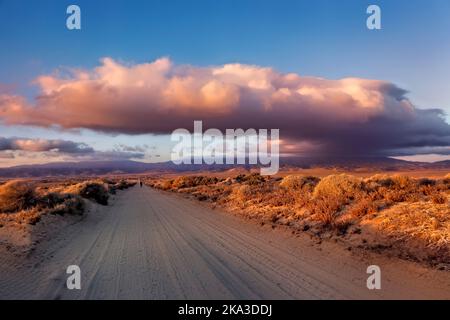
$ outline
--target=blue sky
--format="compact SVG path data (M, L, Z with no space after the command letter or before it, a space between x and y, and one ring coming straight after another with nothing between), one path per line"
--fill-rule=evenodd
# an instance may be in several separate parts
M281 71L332 78L354 76L388 80L408 89L421 106L450 108L450 94L446 87L450 80L450 44L448 32L450 28L450 2L443 0L387 1L337 0L301 1L236 0L213 1L209 0L175 1L77 1L45 0L41 1L3 0L0 4L0 38L5 50L0 50L0 81L23 86L39 74L50 72L60 66L93 67L101 57L109 56L126 61L142 62L169 55L175 62L199 65L213 65L235 62L272 66ZM74 32L65 29L65 10L70 3L77 3L82 9L82 30ZM383 31L370 31L365 28L366 8L371 2L381 6Z
M37 94L37 87L31 82L39 75L48 74L61 67L92 68L99 65L99 59L106 56L128 63L140 63L152 61L163 56L169 56L175 63L202 66L220 65L233 62L272 67L281 72L292 72L331 79L354 77L387 80L409 91L408 96L418 108L441 108L450 113L450 35L450 2L446 0L380 1L348 0L344 1L330 0L307 1L227 0L128 1L100 0L77 1L47 0L38 1L0 0L0 83L6 84L13 92L31 99ZM70 31L65 28L66 9L69 4L79 4L82 14L82 31ZM378 4L382 10L382 31L369 31L366 27L366 9L369 4ZM90 131L82 140L90 140L89 136L98 138L97 143L109 147L115 143ZM0 127L4 135L20 135L22 128ZM43 129L29 131L30 136L43 136L52 134ZM62 132L61 135L78 139L76 134Z

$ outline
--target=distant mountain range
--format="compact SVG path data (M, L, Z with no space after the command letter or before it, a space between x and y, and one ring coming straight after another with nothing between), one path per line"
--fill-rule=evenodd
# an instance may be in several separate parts
M0 177L6 178L25 177L68 176L80 176L118 174L130 174L168 172L205 171L218 171L241 167L249 169L253 166L247 165L176 165L171 162L151 163L145 163L125 160L127 161L97 161L75 162L59 162L37 165L25 165L6 168L0 168ZM280 167L284 169L306 168L328 168L350 170L367 169L377 171L413 170L428 169L450 169L450 161L442 161L433 163L411 162L389 158L380 157L350 158L346 157L332 158L322 158L290 157L281 159Z
M289 166L307 168L313 168L317 167L342 169L346 170L369 169L375 171L387 171L408 170L431 169L435 170L446 169L450 169L450 160L436 162L432 163L424 162L415 162L396 159L385 157L345 157L319 158L297 157L292 158L284 158L282 161L282 166Z

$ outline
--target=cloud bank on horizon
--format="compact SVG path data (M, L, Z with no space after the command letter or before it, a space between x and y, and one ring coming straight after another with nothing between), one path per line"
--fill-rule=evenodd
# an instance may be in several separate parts
M44 163L50 159L53 161L69 161L82 160L86 161L107 160L120 160L141 159L145 157L145 147L116 146L113 150L105 151L98 151L84 143L58 139L40 139L20 138L16 137L8 138L0 137L0 160L7 160L15 159L27 160L24 164L31 161L33 163Z
M51 151L64 153L71 154L85 154L89 153L94 152L94 149L83 143L78 143L71 141L62 140L58 139L57 140L39 139L17 138L6 138L0 137L0 151L21 151L40 152L44 152Z
M217 128L223 130L227 128L279 128L285 151L296 154L401 156L417 154L450 154L450 125L444 120L444 112L439 109L418 109L406 96L407 92L393 84L385 81L354 78L335 80L302 76L295 73L283 74L271 68L241 64L229 64L207 67L198 67L190 65L175 65L169 58L161 58L151 63L133 64L121 63L110 58L103 58L100 66L89 70L71 69L67 72L57 71L50 75L39 76L35 81L40 90L39 95L31 102L20 96L8 93L0 94L0 122L6 125L22 125L71 129L83 128L106 133L143 134L170 134L174 129L183 128L192 129L194 120L202 120L205 128ZM76 152L78 145L68 145Z

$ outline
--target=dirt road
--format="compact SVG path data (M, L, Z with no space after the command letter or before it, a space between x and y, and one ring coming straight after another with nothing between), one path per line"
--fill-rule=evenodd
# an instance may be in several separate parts
M4 256L0 265L0 298L54 299L303 299L450 298L450 278L447 272L431 271L413 264L371 255L361 258L335 244L318 245L306 238L297 238L285 232L262 227L222 212L205 207L186 199L147 188L134 187L119 194L112 205L95 209L87 214L83 220L66 228L51 240L40 244L34 252L24 259L8 259ZM382 271L382 290L371 291L366 288L366 269L369 264L378 264ZM67 290L66 285L66 268L70 265L78 265L81 270L81 290Z

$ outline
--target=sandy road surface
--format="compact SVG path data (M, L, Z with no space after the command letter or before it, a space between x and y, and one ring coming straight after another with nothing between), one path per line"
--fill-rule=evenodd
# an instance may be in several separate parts
M212 210L186 199L146 188L134 187L119 194L113 205L92 211L81 221L66 228L54 238L40 244L32 254L23 259L3 257L0 263L0 298L53 299L212 299L276 299L427 298L450 298L450 278L448 273L428 270L410 263L370 257L360 258L334 244L314 245L309 239L295 238L285 232L264 228L216 210ZM378 264L382 269L382 291L369 291L366 287L366 269L369 264ZM82 274L82 290L68 290L66 286L66 267L74 264L80 266Z

